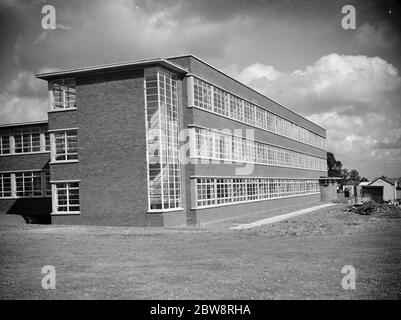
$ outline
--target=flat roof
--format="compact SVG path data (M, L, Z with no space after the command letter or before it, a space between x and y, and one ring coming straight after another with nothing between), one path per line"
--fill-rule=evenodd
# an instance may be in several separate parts
M40 120L38 121L20 122L15 123L1 124L0 123L0 128L4 128L8 127L19 126L32 125L47 124L48 122L48 120Z
M87 67L78 68L62 70L51 72L36 74L36 78L45 80L57 77L64 76L68 76L97 71L114 71L125 68L130 67L146 66L147 65L159 64L175 71L179 73L187 73L188 70L163 58L153 58L155 59L138 60L128 61L108 64L98 65Z

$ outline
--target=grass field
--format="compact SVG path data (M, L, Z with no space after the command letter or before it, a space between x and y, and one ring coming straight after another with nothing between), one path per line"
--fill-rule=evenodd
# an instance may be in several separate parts
M216 299L401 299L401 219L378 218L343 212L341 205L270 225L242 231L228 230L229 226L243 221L237 220L204 229L148 229L105 227L13 225L0 225L0 299ZM356 269L356 290L344 290L341 286L341 270L344 265L353 265ZM56 269L56 290L43 290L41 284L42 277L41 270L43 265L53 265Z

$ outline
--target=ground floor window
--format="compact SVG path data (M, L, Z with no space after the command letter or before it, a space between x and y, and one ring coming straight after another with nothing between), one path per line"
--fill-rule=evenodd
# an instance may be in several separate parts
M11 174L9 173L1 173L0 176L0 198L12 197L11 183Z
M44 169L42 170L28 171L10 172L6 172L0 173L0 198L23 198L42 197L51 196L50 173L48 169Z
M75 213L80 213L79 190L79 182L57 182L53 184L54 192L53 204L54 206L54 214Z
M15 174L16 186L16 197L39 197L43 196L42 181L41 171L37 172L21 172Z
M319 183L318 179L300 179L278 178L237 178L221 177L209 178L196 178L196 203L197 207L210 207L227 203L232 203L249 202L268 199L291 197L319 193Z

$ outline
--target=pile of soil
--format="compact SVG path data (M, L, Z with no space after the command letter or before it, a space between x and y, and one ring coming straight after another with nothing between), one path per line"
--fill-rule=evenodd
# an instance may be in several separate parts
M369 201L359 205L355 205L349 206L345 209L347 212L351 212L356 213L362 215L367 215L376 217L391 218L397 219L401 217L401 207L396 205L388 204L379 204L373 201Z

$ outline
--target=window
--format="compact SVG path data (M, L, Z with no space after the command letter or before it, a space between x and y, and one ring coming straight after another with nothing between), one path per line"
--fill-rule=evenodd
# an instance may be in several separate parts
M212 158L213 156L213 137L212 132L208 130L204 130L199 128L195 128L196 136L196 153L198 157Z
M77 160L78 158L77 146L78 148L77 130L69 130L65 131L58 131L53 133L54 137L54 142L53 161L62 161Z
M42 186L41 172L23 172L15 174L16 184L16 197L43 197Z
M272 132L276 132L276 116L273 114L269 112L267 112L267 130Z
M76 90L75 79L64 79L56 80L52 81L52 90L53 96L52 105L52 109L55 110L74 108L76 107Z
M10 154L10 131L0 132L0 153L1 155L6 154Z
M256 108L256 126L262 129L266 129L266 119L265 115L266 111L261 108L257 107Z
M37 126L29 127L16 127L6 131L0 132L0 155L7 155L11 154L16 155L28 153L33 153L50 151L50 143L49 134L45 128Z
M219 114L244 123L291 138L292 139L326 150L326 139L289 121L262 108L232 94L224 90L199 79L194 77L193 80L193 96L194 106Z
M196 178L195 182L196 186L196 203L197 207L210 207L227 204L238 203L243 203L262 200L298 196L309 194L319 193L319 183L317 179L311 180L279 178L237 178L217 177L215 178Z
M255 117L255 106L245 101L243 106L244 108L244 122L246 123L254 126L256 124Z
M229 179L217 179L216 182L216 202L217 204L228 203L232 201L232 197L231 190L232 192L231 184L231 180Z
M50 134L49 132L45 132L44 134L45 138L45 151L50 151Z
M146 97L145 110L147 122L146 123L148 175L148 208L150 211L178 209L182 207L181 192L181 175L180 170L178 137L179 127L178 109L177 88L177 80L175 75L162 69L158 69L154 68L145 70L145 91ZM199 84L196 95L198 103L210 103L210 93L209 89L201 84ZM197 144L199 148L208 147L207 141L208 136L199 137ZM206 152L206 149L196 153Z
M265 165L276 166L290 167L314 170L324 171L323 167L327 160L282 148L271 146L267 144L247 139L221 131L204 128L195 127L195 150L191 152L191 156L212 160L213 159L218 159L230 161L246 162Z
M197 205L200 206L208 206L216 204L215 199L215 181L211 179L197 179Z
M237 97L230 95L230 116L234 119L243 122L243 109L242 100Z
M217 88L213 88L213 101L214 107L213 111L217 113L226 116L230 115L229 114L228 96L229 95L225 92Z
M247 200L247 196L246 185L245 179L239 178L234 178L233 181L233 202L243 202Z
M200 80L195 78L194 81L194 102L195 106L197 106L207 110L212 110L211 97L211 86L208 84Z
M15 147L14 149L15 153L20 153L41 152L41 141L40 137L41 133L41 128L22 128L20 129L14 129L14 134L13 132L14 138Z
M0 198L12 197L11 182L11 173L0 173Z
M29 171L10 173L0 173L0 197L25 198L40 197L51 196L50 175L48 168L41 171Z
M80 213L79 196L79 182L56 182L55 185L54 204L55 214L70 213Z

